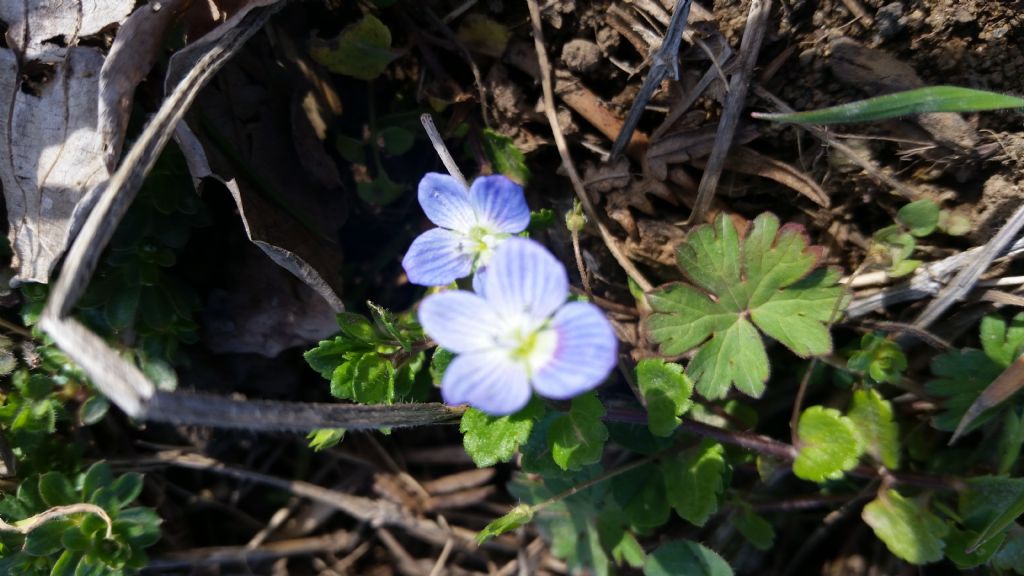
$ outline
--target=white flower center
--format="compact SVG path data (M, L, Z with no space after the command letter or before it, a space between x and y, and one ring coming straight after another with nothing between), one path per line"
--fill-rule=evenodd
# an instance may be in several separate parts
M509 236L509 234L496 233L483 226L478 225L472 228L467 235L469 239L468 252L472 253L476 255L476 266L479 267L485 266L493 254L494 250L500 242Z
M506 328L496 337L495 343L497 347L507 352L511 360L523 365L531 376L548 364L555 355L558 341L556 331L550 328L546 323L538 326L525 315L507 324Z

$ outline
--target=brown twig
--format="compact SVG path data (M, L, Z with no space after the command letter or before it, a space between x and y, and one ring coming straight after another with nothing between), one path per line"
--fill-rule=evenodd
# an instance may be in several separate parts
M694 208L688 221L691 225L703 222L717 190L718 185L746 99L749 81L752 75L766 30L772 3L771 0L752 0L738 58L739 68L730 79L729 90L724 107L714 147L709 158L699 186Z
M619 246L618 242L598 217L570 155L566 141L557 119L551 75L552 69L545 48L539 7L536 0L527 0L530 14L544 97L544 107L563 165L569 176L576 194L580 201L587 216L597 227L603 240L614 258L627 274L645 292L652 290L653 286L628 258Z

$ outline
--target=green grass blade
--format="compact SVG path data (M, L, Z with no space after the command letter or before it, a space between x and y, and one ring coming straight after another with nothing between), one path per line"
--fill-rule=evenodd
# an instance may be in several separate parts
M916 114L938 112L972 112L1001 109L1024 108L1024 99L1014 96L953 86L934 86L895 93L816 110L788 113L752 113L754 118L772 121L802 124L834 124L872 121Z

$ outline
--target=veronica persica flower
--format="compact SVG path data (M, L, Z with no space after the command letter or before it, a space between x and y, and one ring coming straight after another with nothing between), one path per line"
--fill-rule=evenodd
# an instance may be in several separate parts
M425 332L440 345L457 354L445 371L442 383L442 396L448 405L468 404L491 415L508 415L521 409L529 402L533 390L547 398L565 400L595 388L607 377L617 361L617 341L609 321L595 305L584 302L566 302L569 293L566 269L543 246L531 240L515 237L504 241L495 249L484 274L475 283L477 292L449 291L429 296L421 304L418 315Z
M471 274L475 267L484 264L500 241L526 229L530 221L530 213L522 188L503 175L478 177L468 189L452 176L436 173L427 173L419 183L418 199L427 217L440 227L425 232L415 239L403 260L403 266L410 281L415 284L429 286L445 285Z

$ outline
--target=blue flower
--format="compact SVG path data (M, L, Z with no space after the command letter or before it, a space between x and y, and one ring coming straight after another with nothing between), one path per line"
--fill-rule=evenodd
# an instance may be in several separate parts
M547 398L565 400L595 388L607 377L617 361L617 340L609 321L595 305L583 302L565 302L569 294L566 269L543 246L531 240L515 237L504 241L495 249L484 275L476 282L477 292L449 291L429 296L421 303L418 315L425 332L440 345L457 354L444 373L441 394L448 405L467 404L494 416L511 414L523 408L530 400L532 390Z
M478 177L468 189L452 176L436 173L427 173L419 183L418 199L427 217L440 227L425 232L415 239L403 260L403 266L411 283L427 286L441 286L467 276L477 267L483 265L500 242L511 235L524 231L530 222L530 213L522 188L502 175Z

